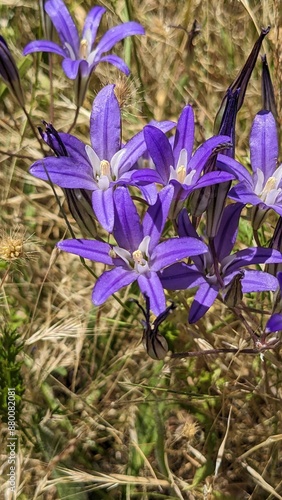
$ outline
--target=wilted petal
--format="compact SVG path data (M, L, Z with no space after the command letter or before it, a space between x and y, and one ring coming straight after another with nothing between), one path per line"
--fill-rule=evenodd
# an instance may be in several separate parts
M57 247L61 250L77 255L90 260L99 262L110 265L114 265L113 259L114 258L110 257L111 246L107 243L94 240L80 239L71 239L67 240L64 240L57 243Z
M260 111L255 117L252 127L250 137L250 149L252 169L255 173L257 169L263 170L265 181L272 176L277 164L278 152L278 138L276 124L275 120L271 112L267 111Z
M110 162L112 157L120 148L121 121L120 110L118 102L114 92L114 85L107 85L99 92L94 101L91 113L90 122L90 134L92 147L101 160L106 160Z
M188 319L189 323L194 323L200 319L207 312L214 302L218 294L218 288L211 286L207 283L201 285L197 291L190 309Z
M122 267L118 267L108 271L104 272L98 279L94 287L92 295L92 299L93 303L97 306L102 304L113 294L125 286L127 286L137 279L139 275L134 270L125 269Z
M186 209L182 209L178 217L178 232L179 236L184 237L191 237L196 238L200 241L202 241L192 224ZM202 254L198 256L193 256L193 260L198 269L203 271L203 273L206 266L205 259Z
M265 37L269 32L270 26L266 27L268 28L262 29L259 37L255 43L249 56L243 67L227 91L222 101L216 120L217 121L220 116L225 108L228 94L230 91L239 90L239 94L237 106L237 113L241 107L243 103L247 87L259 53L262 43Z

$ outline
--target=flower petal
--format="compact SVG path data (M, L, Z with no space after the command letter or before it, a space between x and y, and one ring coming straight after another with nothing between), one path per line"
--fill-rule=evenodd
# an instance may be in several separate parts
M200 319L208 310L214 302L218 294L218 289L212 286L207 283L200 286L195 295L194 300L190 309L188 319L189 323L194 323Z
M138 284L143 295L147 295L150 300L150 308L154 314L158 316L163 312L166 307L165 296L162 284L158 276L154 271L149 274L144 274L139 275L138 280Z
M115 211L115 215L114 236L119 246L131 252L137 250L143 238L143 233L142 228L137 210L126 187L118 187L115 191L114 195Z
M63 47L67 42L73 50L77 58L79 55L79 37L76 26L67 8L62 0L48 0L45 5L45 11L49 16L56 29L61 40Z
M111 295L115 293L121 288L130 284L138 278L138 273L132 270L126 269L120 266L109 271L104 272L98 279L94 287L92 295L92 299L93 303L97 306L103 304Z
M82 39L87 41L88 45L88 49L90 53L92 46L94 43L97 35L97 31L99 27L101 20L102 16L106 11L105 7L95 6L89 12L86 17L83 29L82 35Z
M66 56L62 63L62 67L67 77L74 80L78 77L78 74L85 76L90 74L90 69L88 64L86 60L84 60L78 59L74 60Z
M82 163L78 163L71 158L65 157L50 157L36 161L28 171L34 176L44 180L49 181L63 188L78 188L92 190L96 188L96 187L90 167Z
M80 239L67 239L69 240L64 240L57 243L57 247L61 250L86 258L90 260L99 262L110 265L114 265L113 258L109 255L111 250L111 246L107 243L99 241L94 240Z
M253 171L256 172L257 168L261 169L264 174L265 181L270 177L271 177L276 167L278 155L278 138L276 124L275 120L271 112L267 111L260 111L255 117L252 127L250 137L250 147L251 163Z
M167 266L187 257L204 253L208 251L207 245L198 239L194 238L172 238L160 243L160 244L155 247L152 253L151 258L151 264L150 268L155 271L158 271Z
M196 151L191 159L189 163L189 172L192 170L196 170L197 174L201 172L207 161L212 154L216 148L226 143L229 144L230 142L230 137L226 136L215 136L205 141Z
M73 158L75 161L83 163L89 164L89 159L87 154L86 153L85 144L80 140L74 136L71 135L66 133L59 132L59 135L62 142L67 152L69 157ZM49 143L50 147L52 146Z
M231 189L228 194L229 198L234 199L232 200L238 201L244 204L250 204L254 206L258 205L258 204L262 203L262 201L254 192L250 185L249 185L242 182L231 188Z
M255 292L266 291L274 291L278 289L278 282L276 278L270 274L266 272L262 271L248 270L244 270L244 276L241 281L242 285L242 289L243 293Z
M251 175L244 166L234 159L223 154L219 153L217 157L217 160L216 165L219 170L228 172L234 175L236 179L240 181L244 181L245 182L251 186L253 186L253 179Z
M101 39L96 48L98 53L101 54L110 50L111 50L114 45L126 37L134 35L144 35L145 31L143 27L137 22L130 21L125 23L124 23L114 27L108 30Z
M90 122L90 134L92 147L100 159L101 160L106 160L110 162L113 156L120 148L121 122L120 108L114 92L114 85L107 85L99 92L94 101L91 113Z
M130 74L130 70L129 68L122 58L114 54L110 54L102 57L100 57L98 61L94 60L94 65L95 65L101 62L105 62L113 65L116 67L126 75L128 76ZM92 66L91 64L91 68L92 70Z
M276 332L282 330L282 315L277 313L271 316L267 322L265 328L266 333Z
M181 151L184 148L187 152L187 164L191 159L194 141L194 133L195 129L194 120L194 114L192 106L188 105L184 107L184 108L179 118L176 131L173 148L173 153L176 165Z
M157 200L155 204L149 207L143 219L143 227L144 235L150 235L150 239L149 254L158 243L165 224L166 222L170 207L173 196L173 190L172 186L168 186L161 190L158 196Z
M92 194L92 203L93 209L98 220L105 230L112 234L114 223L114 217L115 219L114 210L113 193L113 189L114 188L110 187L104 190L100 189L96 189Z
M193 266L188 265L183 262L180 262L167 267L159 272L159 276L161 280L163 287L168 290L183 290L201 285L207 282L199 271Z
M196 189L200 189L207 186L218 184L222 183L227 181L234 180L234 176L230 173L217 171L213 171L211 172L207 172L209 173L203 175L194 183L190 186L193 190ZM185 184L183 187L185 188Z
M225 208L222 219L220 223L219 229L215 238L214 239L214 244L216 252L217 257L220 262L222 261L224 257L229 256L232 250L235 243L238 231L238 227L240 215L244 205L240 203L236 203L230 205Z
M58 44L48 40L37 40L31 42L27 44L23 50L23 53L25 56L31 53L38 52L48 52L55 53L65 58L66 57L66 53Z
M170 166L174 166L174 158L171 146L169 141L165 134L160 130L155 127L149 125L144 128L144 136L146 143L148 151L155 165L156 170L159 174L165 186L168 183L170 174Z
M233 272L245 266L257 264L268 263L278 263L282 262L282 255L279 251L269 248L254 247L241 250L223 259L222 264L222 271L225 275Z
M154 183L163 184L163 181L158 172L154 170L147 168L145 169L137 170L137 171L133 173L131 180L134 181L137 185L143 183L150 184Z

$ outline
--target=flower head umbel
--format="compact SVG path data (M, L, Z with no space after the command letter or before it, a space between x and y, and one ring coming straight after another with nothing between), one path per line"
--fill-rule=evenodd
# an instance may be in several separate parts
M212 305L220 292L224 301L228 303L227 293L230 297L230 286L236 287L235 294L240 297L240 288L243 293L270 290L276 290L278 286L277 279L266 272L253 270L246 270L245 267L256 264L276 262L282 262L282 254L278 251L273 249L256 247L243 249L231 254L237 236L239 219L243 204L235 203L226 207L216 237L209 240L209 251L203 255L193 257L194 264L177 263L165 269L158 274L165 289L176 290L199 287L197 291L189 313L189 322L193 323L200 319ZM184 209L179 216L179 236L184 237L190 237L199 238L188 217L187 213Z
M111 245L104 242L92 240L66 240L58 243L58 247L62 250L79 255L85 258L112 266L111 270L104 272L97 281L93 290L92 300L95 305L103 304L109 297L123 287L137 281L140 289L143 294L149 297L151 308L154 314L159 315L165 310L166 306L163 287L158 276L158 272L165 267L186 257L201 254L207 251L206 245L198 239L188 237L168 239L159 243L160 238L166 221L173 195L172 186L168 186L159 193L156 203L149 207L141 223L137 210L126 187L118 187L114 193L115 215L115 223L113 232L117 245Z
M143 35L145 32L143 27L139 23L131 21L114 27L108 30L102 37L99 42L95 45L96 38L101 19L106 10L104 7L96 6L91 9L86 18L82 32L82 38L80 39L76 26L67 8L62 0L48 0L45 5L45 9L57 31L62 45L48 40L31 41L25 48L23 52L26 55L35 52L50 52L55 53L63 57L62 67L67 77L79 81L80 86L77 97L77 106L82 104L91 74L100 62L107 62L115 66L124 73L128 75L130 71L128 67L122 59L115 54L103 55L112 49L114 45L128 36L137 35Z
M107 85L99 93L94 101L90 119L90 129L91 147L70 134L59 134L69 157L50 157L35 162L30 169L30 173L44 180L49 180L63 188L87 190L92 192L92 203L94 212L99 222L108 232L112 232L114 224L114 208L113 193L117 185L126 185L131 183L132 168L138 159L146 151L143 130L133 137L122 147L121 140L121 114L118 102L114 92L114 85ZM143 196L150 205L155 202L157 194L155 186L140 186ZM167 121L156 125L166 131L174 126L173 122Z
M255 117L252 127L250 137L250 153L251 165L253 173L251 176L246 170L246 179L233 187L229 193L230 198L245 204L250 204L256 207L253 216L253 221L254 229L258 229L263 219L267 212L271 208L281 216L282 214L282 164L277 169L278 147L278 138L276 125L274 117L270 111L260 111Z

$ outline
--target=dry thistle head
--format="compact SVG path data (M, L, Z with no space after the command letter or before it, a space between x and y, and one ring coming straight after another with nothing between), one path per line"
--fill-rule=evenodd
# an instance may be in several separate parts
M27 249L28 245L32 243L31 237L26 237L26 231L21 228L22 227L18 227L10 231L10 234L4 230L0 230L0 259L4 260L7 262L12 262L18 260L31 259L37 252L31 249Z
M199 424L192 415L187 412L183 410L181 410L176 413L175 417L175 421L174 423L175 427L172 431L173 439L174 441L178 441L184 438L188 443L192 443L197 435L201 429Z

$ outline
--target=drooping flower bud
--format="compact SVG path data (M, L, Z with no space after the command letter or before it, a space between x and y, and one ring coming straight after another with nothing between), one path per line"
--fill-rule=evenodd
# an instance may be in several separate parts
M0 75L22 108L24 109L25 105L24 101L24 97L21 85L19 73L16 64L12 55L4 38L0 35Z
M84 189L75 188L77 189L63 189L71 215L76 220L83 235L92 237L96 237L97 233L97 228L95 219L95 215L93 211L92 204L91 192ZM57 157L72 156L68 152L67 148L62 137L53 126L53 125L44 121L45 131L40 127L39 132L42 138L54 152ZM68 135L65 137L72 137Z

